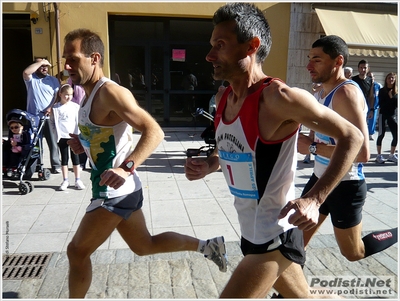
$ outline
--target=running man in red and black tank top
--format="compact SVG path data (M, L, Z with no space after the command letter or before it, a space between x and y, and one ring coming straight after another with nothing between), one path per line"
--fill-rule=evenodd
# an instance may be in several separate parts
M200 179L222 167L228 185L234 197L241 230L241 247L244 257L232 275L221 295L225 298L265 298L277 278L292 262L303 263L305 259L302 234L302 230L314 227L318 220L318 208L350 167L362 143L362 135L353 125L327 108L315 102L314 97L307 91L290 87L279 80L266 80L262 65L269 52L271 44L269 25L262 12L254 4L244 3L228 3L217 10L213 17L214 27L210 41L211 49L205 59L214 66L214 80L224 80L230 83L230 87L216 94L217 113L215 119L217 147L214 153L207 158L188 158L185 165L186 177L190 180ZM319 182L302 198L294 199L294 173L297 155L297 137L300 124L335 138L340 147L335 150L336 154ZM309 298L309 287L300 268L295 285L302 298Z

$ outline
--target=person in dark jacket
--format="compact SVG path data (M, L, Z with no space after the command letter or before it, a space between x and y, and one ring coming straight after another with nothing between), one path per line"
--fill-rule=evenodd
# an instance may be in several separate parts
M392 72L386 75L384 87L379 91L379 119L378 121L379 135L376 142L377 148L377 157L375 161L380 164L382 164L386 161L381 153L382 141L385 135L386 129L386 123L391 133L393 138L392 139L390 153L387 161L397 163L398 159L395 153L397 145L398 136L397 121L398 93L397 86L397 74Z

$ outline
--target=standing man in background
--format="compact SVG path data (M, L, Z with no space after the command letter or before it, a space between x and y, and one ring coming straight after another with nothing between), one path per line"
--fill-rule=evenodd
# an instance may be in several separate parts
M379 83L375 81L375 79L374 74L370 71L366 74L368 75L366 76L371 78L373 82L373 96L370 100L369 105L369 111L367 123L368 123L369 140L374 140L373 137L375 130L379 112L378 107L379 109L379 91L383 86Z
M369 71L369 65L367 60L361 60L358 64L358 70L359 74L352 77L351 79L357 83L363 92L366 103L369 106L373 101L374 93L374 83L372 78L367 76L367 72ZM371 134L369 137L370 140L374 140Z
M47 59L41 58L37 58L34 63L28 66L23 72L23 77L27 91L27 112L36 116L40 116L42 114L49 115L54 100L59 88L60 84L59 80L55 77L48 74L48 69L51 65ZM47 144L49 148L50 154L51 169L52 173L61 173L61 165L59 153L55 135L52 131L49 125L49 122L45 122L43 129L43 135L46 139Z

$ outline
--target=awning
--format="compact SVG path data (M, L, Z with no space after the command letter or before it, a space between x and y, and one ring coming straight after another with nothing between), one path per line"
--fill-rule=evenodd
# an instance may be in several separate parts
M329 10L314 8L321 23L326 35L337 35L344 39L349 47L349 51L351 55L363 56L394 57L398 57L398 16L389 14L377 14L348 11Z

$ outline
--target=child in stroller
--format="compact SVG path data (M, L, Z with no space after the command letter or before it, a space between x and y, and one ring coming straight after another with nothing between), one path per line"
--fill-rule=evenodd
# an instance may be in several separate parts
M19 189L22 194L26 194L32 191L34 187L32 183L24 180L28 180L32 177L33 173L37 171L40 180L47 180L50 176L50 170L43 168L42 157L43 159L40 135L43 128L44 122L46 122L46 116L37 117L19 109L14 109L7 113L6 117L9 128L8 140L3 139L3 178L10 179L20 179Z
M30 141L30 137L28 132L24 130L24 126L21 120L15 117L8 120L9 131L8 140L3 140L3 167L7 169L17 168L22 158L26 156L29 151Z

